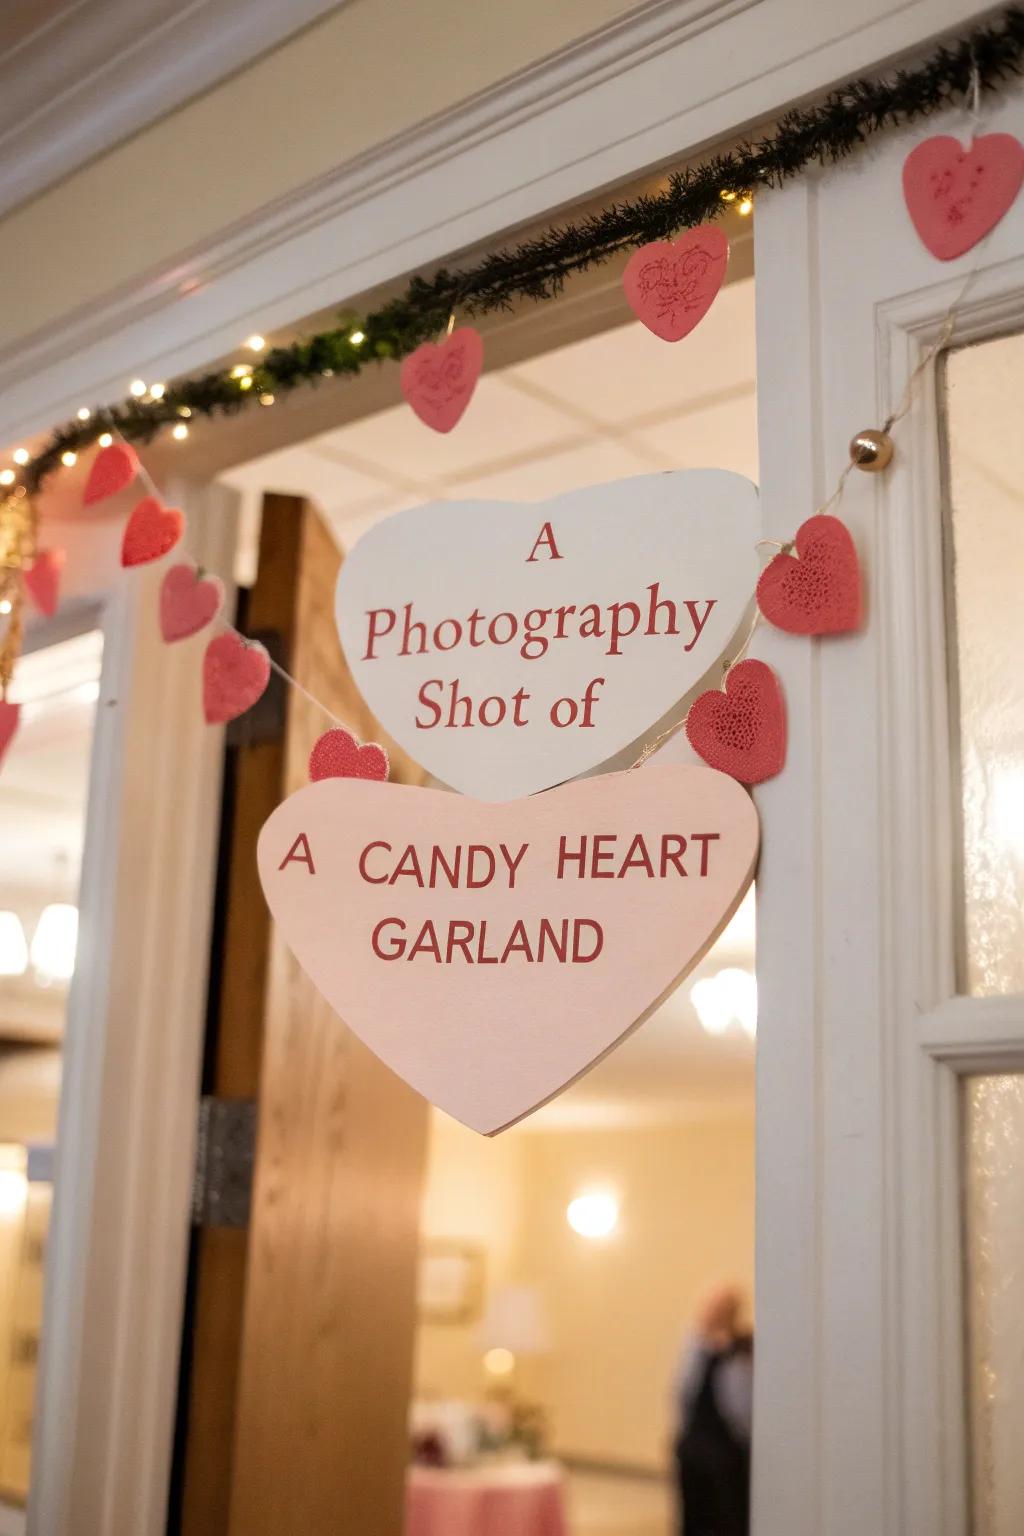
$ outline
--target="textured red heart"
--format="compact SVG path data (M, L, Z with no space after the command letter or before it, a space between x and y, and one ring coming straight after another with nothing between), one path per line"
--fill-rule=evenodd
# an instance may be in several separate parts
M761 612L775 626L791 633L815 636L858 629L862 614L860 569L856 550L848 530L838 518L819 513L803 523L794 539L798 557L783 552L768 562L757 584L757 599Z
M39 551L34 560L25 570L24 575L26 589L35 607L46 616L52 616L56 611L59 599L60 580L66 557L65 551L61 548L54 548Z
M222 723L236 718L254 705L267 687L270 674L269 654L260 643L247 641L233 631L211 639L205 651L203 667L203 699L205 720L209 723Z
M674 242L652 242L634 251L623 273L623 287L628 303L645 326L661 339L671 342L680 340L692 331L708 311L724 281L729 255L729 243L721 230L711 224L688 231Z
M403 394L421 421L438 432L446 433L456 425L469 403L482 369L483 359L483 343L479 333L468 326L456 330L439 344L424 343L404 359L401 368L401 387Z
M185 524L184 514L178 509L166 508L154 497L147 497L136 506L126 524L123 537L121 563L126 568L157 560L174 548L183 535Z
M163 640L169 643L194 635L211 622L221 608L224 593L223 584L217 577L203 577L189 562L173 565L166 573L160 588L159 613L160 627Z
M928 250L940 260L952 260L974 247L1001 219L1013 203L1024 180L1024 147L1013 134L995 133L978 137L967 150L952 136L936 136L923 141L908 155L903 168L903 187L906 204L917 233Z
M18 727L20 715L20 705L6 700L0 700L0 764L2 762Z
M735 665L727 673L725 691L714 689L700 695L690 708L686 723L686 733L692 747L711 766L746 784L760 783L782 771L786 752L786 726L784 700L779 679L771 667L758 660L746 660Z
M139 463L136 451L126 444L114 443L100 450L91 467L83 497L84 504L89 505L112 496L129 486L136 477Z
M360 746L349 732L342 728L334 728L322 735L314 745L309 760L309 775L312 781L335 777L387 781L389 772L389 762L387 752L379 744L369 743Z

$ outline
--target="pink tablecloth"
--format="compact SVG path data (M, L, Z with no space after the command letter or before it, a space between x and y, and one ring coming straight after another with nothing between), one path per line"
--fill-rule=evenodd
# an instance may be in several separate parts
M449 1471L412 1466L407 1476L405 1536L568 1536L561 1469L554 1463L528 1463Z

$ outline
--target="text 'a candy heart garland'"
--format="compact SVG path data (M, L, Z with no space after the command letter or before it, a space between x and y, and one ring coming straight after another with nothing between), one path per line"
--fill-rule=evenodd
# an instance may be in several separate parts
M309 778L314 782L327 778L337 777L387 781L389 773L389 760L386 751L376 743L358 744L355 738L345 728L337 727L323 734L314 745L309 758Z
M736 664L727 673L724 690L713 689L699 696L690 707L686 722L686 735L693 749L711 766L747 785L757 784L778 774L784 765L786 749L786 725L784 700L778 678L772 668L759 660L749 659Z
M496 806L437 791L344 778L324 779L297 792L275 810L262 829L257 850L260 876L270 909L296 959L333 1009L385 1063L437 1106L478 1131L492 1135L529 1113L594 1064L649 1014L701 958L737 907L753 875L759 840L757 813L747 792L726 776L697 765L658 766L581 781L531 799Z
M184 514L178 509L164 507L156 497L150 496L142 500L134 509L125 526L122 542L121 562L126 568L155 561L167 554L182 538L185 527Z
M202 575L189 561L172 566L166 573L161 584L159 602L159 619L162 638L165 642L172 643L196 634L214 619L222 606L224 594L223 584L218 577Z
M980 136L966 150L955 137L940 135L925 140L908 155L903 168L903 187L906 206L918 235L928 250L940 260L951 260L967 252L995 227L1012 205L1024 180L1024 146L1011 134L995 133Z
M403 394L420 420L436 431L446 434L457 424L469 403L482 370L483 360L483 343L479 333L470 327L460 327L438 344L424 343L402 361L400 381Z
M675 241L656 241L639 248L630 258L623 275L623 287L628 303L644 325L664 341L675 342L689 334L706 314L721 288L728 264L729 246L726 236L715 225L705 225L687 232Z
M731 643L744 618L757 577L758 498L756 488L742 476L719 470L689 470L639 476L573 491L542 503L440 502L393 514L358 539L340 569L335 611L341 643L356 684L381 727L436 778L465 794L498 801L529 794L576 777L630 747L697 685Z
M803 523L795 536L796 557L786 551L774 557L763 570L757 586L757 601L763 616L777 627L794 634L811 635L841 633L859 628L862 615L861 575L856 549L848 529L839 519L827 514L817 514Z

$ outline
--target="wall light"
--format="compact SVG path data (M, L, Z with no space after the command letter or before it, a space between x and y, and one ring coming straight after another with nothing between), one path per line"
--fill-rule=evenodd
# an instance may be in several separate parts
M576 1196L569 1204L566 1211L566 1217L569 1225L579 1235L595 1241L610 1236L617 1226L619 1217L619 1204L614 1195L606 1191L593 1191Z
M31 942L30 956L33 967L40 981L68 980L74 973L78 930L78 908L71 904L58 902L47 905L41 914Z
M28 949L23 925L19 916L13 910L0 911L0 976L14 977L23 975L28 968Z
M728 967L718 972L715 976L701 979L691 987L691 998L705 1033L717 1036L724 1035L731 1025L737 1025L752 1038L756 1035L757 1017L757 989L755 977L750 971L735 967Z

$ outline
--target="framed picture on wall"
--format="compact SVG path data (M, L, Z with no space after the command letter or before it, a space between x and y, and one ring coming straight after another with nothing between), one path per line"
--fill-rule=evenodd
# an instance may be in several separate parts
M480 1316L484 1289L484 1252L481 1245L462 1240L443 1238L424 1238L420 1250L417 1286L417 1309L420 1322L465 1324L473 1322Z

